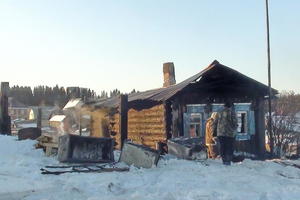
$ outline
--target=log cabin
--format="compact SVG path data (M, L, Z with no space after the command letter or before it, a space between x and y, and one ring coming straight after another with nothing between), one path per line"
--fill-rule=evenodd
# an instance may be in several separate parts
M237 135L235 141L235 151L257 156L262 158L265 154L265 131L264 102L268 98L269 87L237 71L222 64L215 60L207 67L198 73L181 82L176 85L174 63L163 63L164 84L161 88L130 94L124 98L117 97L101 100L86 102L84 106L91 112L91 136L102 137L114 137L118 148L120 148L121 140L127 138L138 144L142 144L154 148L158 148L158 144L166 142L169 138L184 137L198 137L204 140L205 132L205 122L212 112L216 112L223 108L224 102L229 99L234 103L234 108L237 114L238 122ZM272 97L278 93L276 89L272 89Z

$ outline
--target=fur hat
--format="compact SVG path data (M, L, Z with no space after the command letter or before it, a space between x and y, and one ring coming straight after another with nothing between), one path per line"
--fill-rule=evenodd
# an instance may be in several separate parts
M211 117L209 118L216 119L217 113L218 112L212 112Z

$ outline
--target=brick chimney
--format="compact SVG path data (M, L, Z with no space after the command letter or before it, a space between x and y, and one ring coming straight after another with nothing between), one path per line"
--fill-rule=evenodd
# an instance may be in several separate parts
M176 84L175 76L175 72L174 63L172 62L168 62L163 64L163 72L164 80L163 87L168 87L172 85Z

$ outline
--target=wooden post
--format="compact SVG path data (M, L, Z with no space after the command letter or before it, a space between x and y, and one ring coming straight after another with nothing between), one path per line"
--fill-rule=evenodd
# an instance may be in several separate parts
M259 99L256 99L255 119L255 130L256 132L255 136L256 152L258 156L260 159L264 159L265 157L266 150L265 145L265 125L264 106L264 100L261 98L257 98Z
M178 106L179 109L177 110L179 111L178 116L179 117L178 120L178 124L179 136L183 136L185 135L184 130L184 113L185 111L183 105L183 101L181 98L178 103L179 103Z
M42 127L42 108L40 107L38 107L37 118L37 128L41 129Z
M164 112L165 118L165 130L166 136L165 134L166 139L168 139L172 138L172 132L171 128L172 124L172 112L171 103L169 102L165 102L164 105L164 110L165 114Z
M9 115L8 114L8 96L9 86L9 82L1 82L1 98L0 100L1 104L0 113L1 111L0 122L0 133L5 134L11 134L11 120Z
M119 129L121 136L121 147L122 149L125 140L127 139L128 135L128 95L121 95L120 96L119 114L120 115L119 120Z

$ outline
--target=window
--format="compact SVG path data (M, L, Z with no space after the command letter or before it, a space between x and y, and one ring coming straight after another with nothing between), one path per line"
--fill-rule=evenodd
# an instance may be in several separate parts
M203 120L204 118L204 112L205 104L189 104L187 105L186 106L186 111L187 112L183 113L183 125L184 130L182 136L187 137L204 137L205 127L204 128L205 125Z
M247 112L245 111L238 111L237 114L237 121L238 125L237 129L237 133L241 133L246 134L248 132L247 119Z
M190 115L189 126L189 132L188 132L190 137L197 137L201 136L201 114L192 114Z

